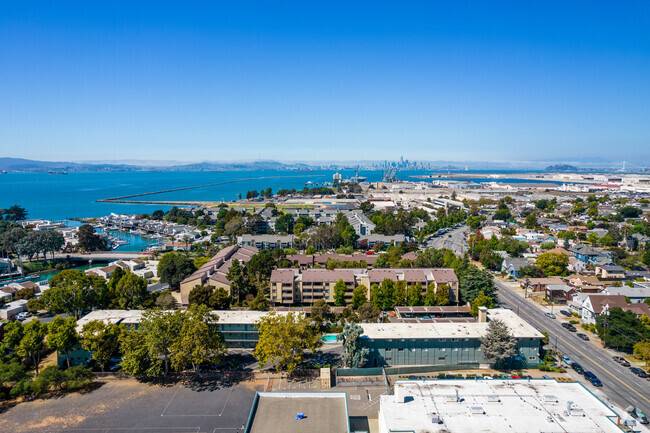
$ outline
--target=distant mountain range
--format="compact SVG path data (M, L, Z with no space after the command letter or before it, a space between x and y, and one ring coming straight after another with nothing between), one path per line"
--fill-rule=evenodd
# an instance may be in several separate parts
M297 161L281 162L273 160L239 161L210 161L191 163L172 161L121 160L117 161L82 161L78 162L62 161L43 161L20 158L0 157L0 171L17 172L63 173L68 172L113 172L136 171L243 171L266 170L308 171L318 169L349 169L376 170L386 166L389 161ZM488 171L511 170L582 171L604 171L621 170L622 164L599 158L568 158L564 160L551 159L532 161L498 161L472 162L454 161L422 161L428 170L473 170ZM628 163L627 171L647 171L647 169Z
M171 165L129 164L78 162L71 162L65 161L59 162L34 160L19 158L0 157L0 170L5 170L9 172L95 172L102 171L106 172L121 171L220 171L243 170L282 170L309 169L308 165L300 163L296 164L287 164L275 161L229 162L206 162Z

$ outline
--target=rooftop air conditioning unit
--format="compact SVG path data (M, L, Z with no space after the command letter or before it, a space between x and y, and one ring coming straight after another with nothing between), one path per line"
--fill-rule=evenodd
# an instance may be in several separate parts
M498 395L488 395L487 398L488 402L500 402L500 399Z
M480 415L486 414L485 413L482 407L478 406L474 406L472 407L471 408L471 414Z

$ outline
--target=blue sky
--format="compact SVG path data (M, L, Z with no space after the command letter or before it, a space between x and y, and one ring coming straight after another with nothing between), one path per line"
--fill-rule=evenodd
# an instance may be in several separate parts
M246 159L313 160L396 159L401 155L413 160L527 160L583 156L642 162L650 161L650 1L616 1L531 2L527 1L271 2L175 2L101 1L1 2L0 11L0 155L55 160L163 159L189 161Z

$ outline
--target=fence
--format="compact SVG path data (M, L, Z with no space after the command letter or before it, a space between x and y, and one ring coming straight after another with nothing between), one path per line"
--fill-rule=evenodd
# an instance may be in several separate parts
M479 363L466 363L468 364L450 365L409 366L399 366L380 368L382 367L362 368L339 368L336 373L338 377L357 376L379 376L388 375L411 374L436 372L458 370L464 370L479 369Z

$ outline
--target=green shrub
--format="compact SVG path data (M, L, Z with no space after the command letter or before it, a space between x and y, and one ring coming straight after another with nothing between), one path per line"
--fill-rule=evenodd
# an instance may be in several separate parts
M578 320L573 319L568 322L571 324L575 324L573 325L580 323L580 321Z

